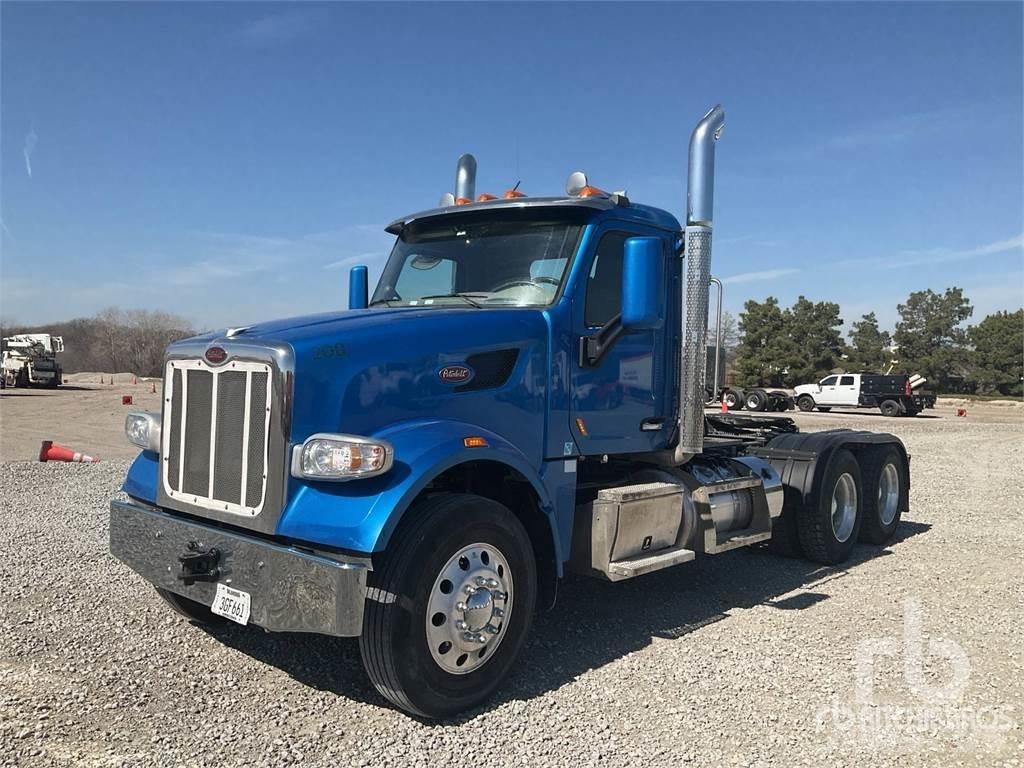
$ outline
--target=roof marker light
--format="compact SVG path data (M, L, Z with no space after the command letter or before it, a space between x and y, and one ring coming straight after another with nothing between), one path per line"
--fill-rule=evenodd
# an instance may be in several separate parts
M585 173L581 171L574 171L568 176L566 183L566 194L574 197L579 195L583 189L588 186L588 181Z
M494 195L487 193L481 193L477 198L477 202L487 202L492 201L498 199L496 195Z

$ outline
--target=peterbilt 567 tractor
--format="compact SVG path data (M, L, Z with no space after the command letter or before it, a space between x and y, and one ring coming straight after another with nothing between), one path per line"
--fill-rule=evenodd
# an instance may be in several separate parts
M445 717L480 704L496 690L522 651L535 611L553 606L560 578L570 571L616 582L741 547L765 544L780 553L834 565L846 559L858 541L879 545L890 539L908 503L909 463L904 445L892 435L846 430L800 434L790 418L703 413L715 149L725 114L716 106L698 123L690 140L686 221L590 185L582 173L572 173L564 196L530 198L513 189L501 196L475 193L476 160L465 154L458 163L455 189L439 207L397 219L387 227L396 242L371 299L365 266L351 271L349 310L228 329L173 343L167 351L161 413L131 413L125 432L142 449L122 486L127 499L111 502L110 537L112 553L149 581L173 608L195 622L232 621L273 631L358 636L365 669L378 691L395 705L420 717Z

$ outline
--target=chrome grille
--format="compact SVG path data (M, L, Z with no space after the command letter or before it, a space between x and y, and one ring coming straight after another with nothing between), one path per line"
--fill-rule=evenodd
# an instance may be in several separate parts
M165 392L162 457L164 490L171 499L206 509L252 517L258 515L264 506L267 488L268 427L271 415L271 367L268 363L236 361L215 368L201 360L173 360L168 363L165 380L170 391Z

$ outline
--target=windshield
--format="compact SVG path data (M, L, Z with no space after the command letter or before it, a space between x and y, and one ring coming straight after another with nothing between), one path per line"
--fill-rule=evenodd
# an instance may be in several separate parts
M557 297L582 229L579 223L546 219L488 219L461 217L462 221L448 219L405 228L396 242L371 302L397 306L492 306L541 307L550 305Z

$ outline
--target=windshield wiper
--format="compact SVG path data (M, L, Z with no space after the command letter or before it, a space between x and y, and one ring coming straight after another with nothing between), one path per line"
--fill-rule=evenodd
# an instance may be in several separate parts
M419 297L420 301L431 299L454 298L458 298L462 299L475 308L482 308L482 306L479 302L475 301L473 297L480 298L486 298L486 294L458 293L451 293L449 294L445 294L431 295Z

